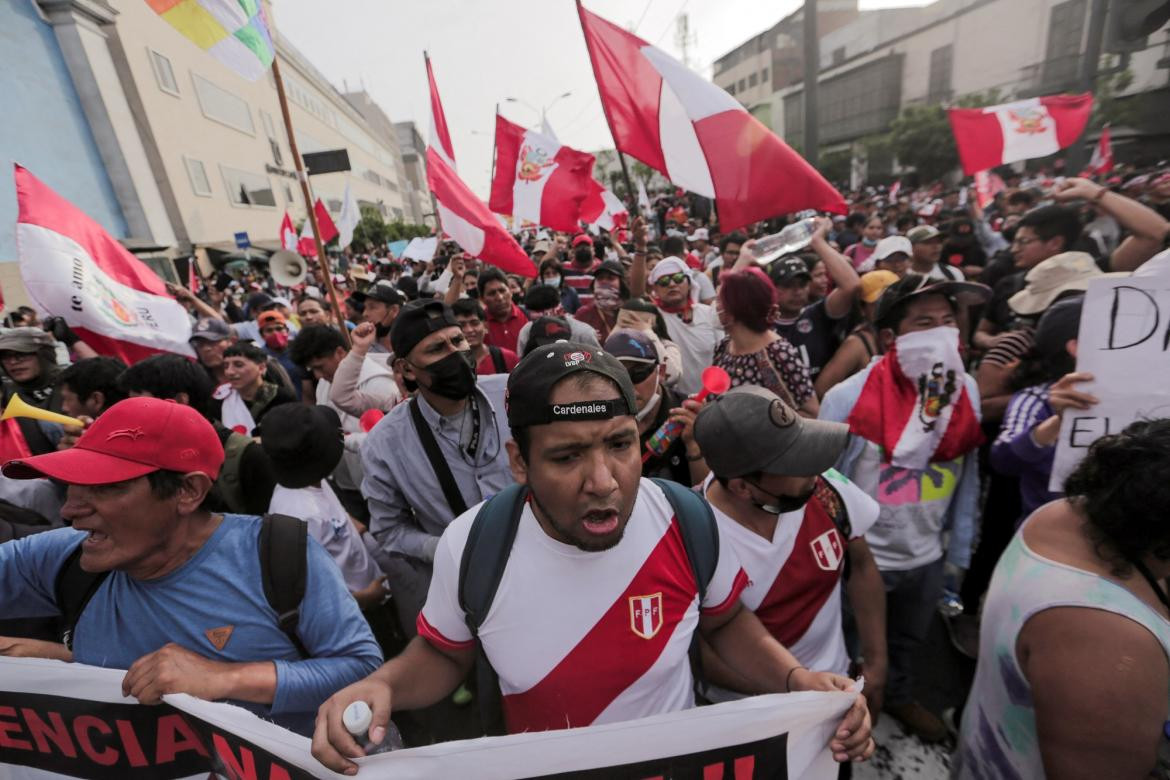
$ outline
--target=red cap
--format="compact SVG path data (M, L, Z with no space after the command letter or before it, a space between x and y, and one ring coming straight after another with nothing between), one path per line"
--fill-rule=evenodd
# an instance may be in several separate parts
M585 234L579 234L572 239L571 246L575 247L581 244L587 244L592 245L593 241L591 237Z
M16 479L51 478L70 484L103 485L136 478L158 470L167 470L182 473L201 472L215 480L224 460L224 451L214 427L193 408L168 400L140 397L123 400L110 407L87 429L72 448L5 463L2 470L5 476Z

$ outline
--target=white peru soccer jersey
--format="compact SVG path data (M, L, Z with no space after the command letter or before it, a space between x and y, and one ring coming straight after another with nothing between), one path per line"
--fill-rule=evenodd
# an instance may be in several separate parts
M772 539L766 539L738 523L713 505L722 540L729 543L747 573L749 582L741 597L745 607L753 611L773 636L791 652L802 665L812 670L847 674L849 665L841 621L841 584L845 546L865 533L879 516L878 504L837 471L831 469L823 475L843 498L851 525L851 539L843 541L831 518L815 497L802 509L780 515ZM703 486L705 495L713 478L709 476Z
M669 500L652 481L642 478L636 503L620 543L605 552L586 552L551 539L540 526L529 506L525 507L505 572L479 635L488 658L499 676L508 730L513 733L575 727L629 720L693 707L693 683L687 652L700 615L719 614L734 606L747 581L730 544L721 543L717 566L700 611L697 586ZM440 648L471 648L473 641L457 599L459 564L477 505L449 524L435 553L433 581L417 625L420 635Z

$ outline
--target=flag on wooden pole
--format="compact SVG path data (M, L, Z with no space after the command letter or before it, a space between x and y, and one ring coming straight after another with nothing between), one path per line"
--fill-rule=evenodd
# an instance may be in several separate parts
M146 0L147 5L179 32L244 78L254 81L264 74L274 59L274 47L263 12L260 0Z

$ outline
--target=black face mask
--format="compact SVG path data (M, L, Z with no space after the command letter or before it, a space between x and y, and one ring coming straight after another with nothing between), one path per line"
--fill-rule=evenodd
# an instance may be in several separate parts
M795 511L805 506L811 499L815 491L815 486L799 496L783 495L777 495L765 490L757 483L748 482L758 490L771 498L774 503L764 504L752 502L757 509L766 513L779 515Z
M393 325L376 324L375 327L376 337L380 340L385 338L389 335Z
M469 397L475 388L476 376L471 361L471 355L469 350L452 353L422 369L431 377L429 390L442 397L452 400L461 400Z

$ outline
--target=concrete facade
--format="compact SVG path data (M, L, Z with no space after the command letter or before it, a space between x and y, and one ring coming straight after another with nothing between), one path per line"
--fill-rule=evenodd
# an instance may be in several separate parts
M8 117L0 126L0 158L6 166L0 186L0 262L17 260L14 232L17 215L16 195L12 184L11 164L20 163L67 199L76 204L113 235L123 239L129 232L125 216L96 142L52 24L28 1L0 3L0 47L5 65L0 68L0 93L5 96ZM26 302L8 284L4 289L9 309Z
M423 224L435 228L435 219L426 178L425 161L426 144L413 120L394 124L398 139L399 147L401 151L407 183L409 187L408 204L415 224Z
M869 11L820 39L820 137L825 148L845 148L858 139L888 130L888 124L904 106L948 102L963 95L997 89L1004 100L1080 90L1078 76L1088 29L1089 0L1034 0L1025 4L1011 0L940 0L923 8ZM1145 48L1129 56L1126 65L1134 80L1124 95L1146 93L1170 106L1170 71L1158 63L1170 54L1170 28L1164 27L1149 37ZM792 144L799 145L803 131L802 85L798 83L774 91L769 106L772 128Z

